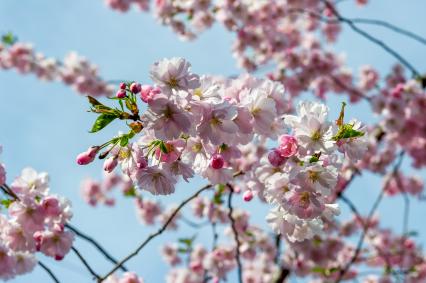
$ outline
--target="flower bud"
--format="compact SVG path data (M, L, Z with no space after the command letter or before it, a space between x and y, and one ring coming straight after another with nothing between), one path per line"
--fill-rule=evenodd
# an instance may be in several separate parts
M156 95L160 93L161 93L161 91L158 87L154 87L150 85L143 85L141 88L141 92L140 96L142 101L146 103L150 102L154 97Z
M118 164L118 158L115 156L114 156L107 158L104 162L104 167L103 165L104 170L110 173L115 169Z
M126 97L126 91L122 89L118 90L116 93L116 97L121 99L122 98Z
M212 157L210 165L214 169L219 169L223 168L224 164L224 159L221 154L216 154Z
M288 135L283 135L280 139L281 143L278 148L279 153L284 157L289 157L294 156L297 152L298 148L298 144L296 139L294 136Z
M268 154L268 159L272 166L278 167L282 165L286 162L287 159L281 155L281 153L276 149L275 149Z
M85 152L81 153L77 156L77 163L80 165L86 165L92 162L96 156L100 148L98 146L94 146L90 148Z
M121 82L119 86L119 87L121 90L125 90L126 88L126 84L123 82Z
M253 198L253 192L250 190L248 190L244 192L243 196L243 200L247 202L251 201Z
M139 93L141 90L141 85L138 83L132 83L130 86L130 91L135 94Z

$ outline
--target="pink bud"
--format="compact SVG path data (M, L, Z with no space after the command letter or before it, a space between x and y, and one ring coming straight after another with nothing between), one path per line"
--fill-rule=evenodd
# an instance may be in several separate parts
M116 156L112 156L112 157L107 158L104 163L104 167L103 165L104 170L110 173L115 169L118 164L118 158Z
M121 99L122 98L126 97L126 91L122 89L118 90L116 93L116 97Z
M54 259L55 257L55 260L60 261L65 257L61 255L55 255Z
M224 164L224 158L219 154L215 154L211 159L211 160L210 164L213 169L219 169L223 168Z
M294 136L288 135L283 135L280 139L281 143L278 148L279 153L284 157L289 157L294 156L297 152L298 148L298 144L296 139Z
M150 85L143 85L141 88L141 92L140 96L143 102L148 103L154 98L154 96L160 93L161 93L161 91L158 87L154 87Z
M253 192L250 190L248 190L244 192L243 196L243 200L247 202L251 201L253 198Z
M99 151L99 147L98 146L94 146L90 148L85 152L81 153L77 156L77 163L80 165L86 165L92 162L96 156L97 152Z
M137 83L132 83L130 86L130 88L131 92L132 92L136 94L140 92L141 90L141 85Z
M287 159L281 155L281 153L276 149L275 149L268 154L268 159L272 166L278 167L282 165L286 162Z
M121 88L119 89L125 90L126 88L126 84L123 82L121 82L119 86Z
M393 88L391 92L391 96L395 98L400 98L401 96L404 91L405 85L401 83L397 84L397 86Z

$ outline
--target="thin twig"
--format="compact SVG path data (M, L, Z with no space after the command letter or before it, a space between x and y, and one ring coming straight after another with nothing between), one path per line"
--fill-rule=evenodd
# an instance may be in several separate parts
M350 21L354 23L365 24L381 26L389 29L395 32L406 36L412 39L417 41L422 44L426 45L426 39L415 33L408 30L404 29L385 21L373 19L359 18L351 18Z
M40 261L38 261L38 265L48 273L48 274L55 283L60 283L60 282L56 276L54 274L49 267L48 267L43 263Z
M0 187L4 193L10 196L15 200L20 200L19 198L7 184L4 184L1 186Z
M369 212L365 222L364 221L363 229L362 233L360 237L356 248L354 254L348 263L344 267L344 268L340 270L338 277L334 283L339 283L343 278L350 268L356 261L361 251L363 244L368 232L371 220L381 201L385 193L385 189L391 180L391 176L389 176L382 189ZM397 157L397 161L392 170L391 175L396 175L402 163L404 155L405 155L405 151L401 151Z
M419 73L414 66L413 66L403 57L396 51L390 47L382 41L356 26L356 24L349 19L342 16L331 3L327 0L321 0L326 6L334 15L338 20L342 22L347 24L352 30L379 46L394 57L399 61L407 68L411 71L414 77L418 77Z
M77 249L73 246L71 249L77 256L90 273L94 277L97 279L100 279L100 277L92 268L88 263L86 260Z
M100 252L111 262L115 264L119 263L118 262L118 260L116 259L106 251L106 249L101 246L98 242L91 237L85 234L79 230L75 227L70 224L65 224L65 227L69 229L74 232L77 236L87 241L93 245ZM120 270L121 269L124 271L128 271L128 269L124 266L120 266Z
M228 188L229 188L228 203L228 218L230 219L232 231L233 231L234 237L236 244L236 256L235 256L237 264L238 279L239 283L243 283L243 274L242 265L240 257L240 247L241 245L236 227L235 219L234 219L232 213L233 215L232 197L234 192L233 187L229 184L227 184Z
M212 250L216 250L215 249L217 245L217 241L219 236L217 232L217 224L214 220L212 223L211 221L212 233L213 237L212 244Z
M195 198L201 193L206 190L212 187L212 186L213 185L209 184L200 189L194 194L181 203L173 212L168 219L160 229L156 232L150 235L132 252L116 264L116 266L112 269L105 275L99 278L97 282L101 282L103 281L109 276L122 266L122 265L135 256L153 239L161 234L165 231L167 227L172 221L179 211L188 203Z

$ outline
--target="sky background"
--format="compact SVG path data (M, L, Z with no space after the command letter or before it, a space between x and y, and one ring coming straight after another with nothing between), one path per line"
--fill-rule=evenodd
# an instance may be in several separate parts
M117 123L97 135L87 133L96 116L86 112L88 106L86 99L60 83L44 83L31 76L22 76L12 71L0 71L0 144L4 145L0 159L7 167L9 183L26 166L48 172L51 178L51 191L67 197L72 201L74 214L72 224L95 238L118 258L122 258L135 248L155 228L143 226L136 217L133 201L118 196L115 208L90 207L81 200L79 190L81 180L89 176L100 179L103 164L99 161L87 166L78 166L75 162L75 156L92 144L100 144L123 128ZM151 15L134 11L124 14L117 13L107 8L101 0L19 0L0 0L0 33L11 31L19 37L20 41L33 43L36 49L49 57L63 58L68 52L74 50L99 66L102 77L112 80L122 79L149 82L148 70L150 65L161 58L177 56L184 57L192 63L194 73L232 75L240 73L230 52L232 37L218 25L206 32L196 42L182 42L166 27L160 26ZM386 20L424 36L426 0L375 0L365 8L356 7L352 1L345 1L340 6L342 14L348 17L365 17ZM395 61L391 56L346 28L334 50L345 51L348 65L357 71L359 66L368 63L385 72ZM151 243L135 258L126 265L144 277L147 283L163 282L167 268L159 252L161 242L174 241L183 236L192 236L196 231L183 226L183 231L163 234ZM426 63L425 46L377 27L367 29L397 49L422 72ZM38 255L54 272L62 282L92 282L88 273L75 256L71 253L63 262L57 262ZM366 212L379 192L380 179L366 173L363 178L356 180L347 192L362 212ZM403 198L385 199L380 208L380 214L383 218L383 225L401 232L402 226ZM417 241L424 243L426 239L426 227L423 220L426 215L426 203L412 199L409 228L418 232ZM77 240L75 244L98 273L103 274L112 267L96 250L81 240ZM189 184L180 184L173 196L160 198L164 204L176 203L190 195L203 183L199 179ZM365 104L348 107L347 117L355 117L367 123L374 119ZM16 278L11 282L26 282L43 283L52 281L38 266L32 274ZM258 205L239 202L243 208L249 209L256 223L263 226L267 207ZM330 95L331 114L337 116L342 98ZM198 232L198 240L210 246L210 229ZM344 213L338 218L345 220L348 214L343 204ZM416 173L426 180L425 170ZM408 160L403 167L408 168Z

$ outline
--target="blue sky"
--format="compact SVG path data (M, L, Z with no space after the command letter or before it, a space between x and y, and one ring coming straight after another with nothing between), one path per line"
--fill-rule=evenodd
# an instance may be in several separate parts
M118 258L126 255L154 229L139 223L136 217L133 202L119 197L115 208L91 208L82 201L79 194L79 188L82 178L90 176L100 178L102 164L97 162L85 167L76 166L75 156L92 144L100 144L120 129L120 125L116 124L98 135L87 133L95 117L85 111L88 107L85 99L59 83L43 83L31 76L21 76L12 71L0 72L0 120L0 143L5 148L0 160L7 165L9 180L18 175L22 167L31 166L37 170L50 172L51 180L51 190L72 200L74 213L73 224L96 238ZM105 7L102 0L51 1L47 0L0 0L0 32L13 31L21 41L32 42L38 50L49 56L63 58L67 52L74 50L98 65L103 78L133 80L147 82L149 66L155 61L164 57L181 56L192 62L194 72L229 75L240 73L230 53L232 37L217 25L194 42L181 42L166 28L161 26L149 15L135 11L125 14L116 13ZM365 8L357 8L350 0L341 4L342 13L349 17L366 17L383 19L424 35L426 2L421 0L374 0ZM346 28L334 50L346 51L348 65L356 69L367 62L385 72L395 61L392 57ZM176 240L180 236L191 236L195 232L189 228L179 234L171 233L163 235L154 241L137 257L127 265L145 278L147 282L163 282L166 269L159 253L159 243ZM400 52L420 70L424 70L426 47L378 27L367 29L382 38ZM63 282L91 282L89 275L75 256L71 255L59 263L39 256L47 263ZM367 175L355 182L348 192L361 211L367 211L372 201L379 191L380 180L376 176ZM381 206L380 214L384 219L384 226L402 231L402 198L385 199ZM420 217L426 215L426 203L412 200L410 229L419 231L418 242L426 241L426 229ZM105 273L112 266L91 247L78 239L75 244L99 273ZM160 199L165 203L177 202L198 188L202 182L198 180L190 184L181 184L174 196ZM366 105L361 104L348 109L348 116L369 122L372 118ZM37 268L32 274L15 279L11 282L50 282L45 272ZM256 222L263 226L266 207L250 204L240 204L250 210ZM341 97L331 97L329 104L333 113L337 114ZM199 233L198 238L210 242L209 229ZM421 175L424 180L426 175L423 170ZM340 218L345 219L346 212Z

